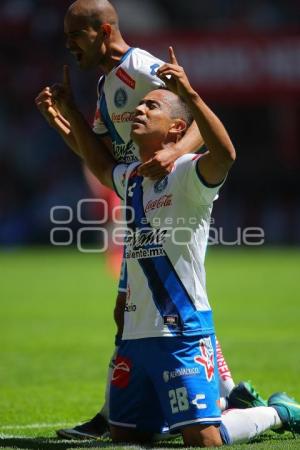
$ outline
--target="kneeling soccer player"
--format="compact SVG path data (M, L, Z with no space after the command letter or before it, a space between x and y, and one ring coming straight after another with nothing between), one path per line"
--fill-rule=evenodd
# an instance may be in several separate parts
M170 90L162 89L152 91L143 98L136 109L131 135L139 147L142 161L148 161L158 148L166 147L182 137L194 116L209 152L202 156L186 155L178 159L171 174L156 182L139 175L139 163L118 164L106 154L98 152L91 142L84 142L82 130L87 125L74 104L68 77L56 93L56 100L73 128L75 137L84 152L84 160L102 183L113 188L126 202L127 230L125 240L125 255L128 273L128 289L122 340L115 362L111 386L110 413L110 429L113 442L148 442L166 424L171 431L180 432L186 446L215 447L252 438L266 429L282 427L300 431L299 405L280 393L270 398L270 407L228 411L221 421L213 318L206 292L204 262L212 206L235 158L235 151L228 135L220 121L192 88L183 70L177 63L174 53L170 48L171 64L162 65L158 73ZM178 217L187 219L187 225L178 227L175 222Z

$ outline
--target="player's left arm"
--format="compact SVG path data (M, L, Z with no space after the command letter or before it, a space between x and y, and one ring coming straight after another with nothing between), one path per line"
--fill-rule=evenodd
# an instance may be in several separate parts
M195 153L203 146L204 142L196 122L194 121L185 134L178 142L168 146L168 148L162 149L156 152L154 156L148 161L140 165L139 169L139 173L143 176L153 179L159 179L170 173L173 167L175 160L181 156L188 153ZM149 72L143 72L142 74L141 81L147 84L149 91L160 87L164 87L165 85L164 81L162 80L153 73L149 74ZM165 64L161 61L157 60L155 65L162 67Z
M206 104L192 87L185 73L183 68L178 65L173 49L169 48L172 64L166 64L159 69L157 74L166 84L168 88L185 100L191 111L206 145L209 151L198 160L198 171L205 182L210 185L216 185L222 182L236 158L235 150L230 138L224 126L220 120Z

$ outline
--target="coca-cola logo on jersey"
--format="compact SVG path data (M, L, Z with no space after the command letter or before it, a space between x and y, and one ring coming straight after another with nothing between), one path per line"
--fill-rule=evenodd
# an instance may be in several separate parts
M115 113L112 114L112 121L116 123L131 122L133 122L135 116L135 112L124 112L119 114Z
M157 199L148 201L147 205L145 207L145 212L147 212L151 210L157 209L169 206L173 205L172 204L172 194L168 194L170 195L164 195L160 197Z

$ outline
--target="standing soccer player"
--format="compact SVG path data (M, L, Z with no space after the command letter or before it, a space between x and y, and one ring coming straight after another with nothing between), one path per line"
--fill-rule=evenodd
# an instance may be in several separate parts
M170 50L172 64L165 64L158 71L158 75L173 92L164 89L152 91L142 99L136 109L131 135L138 145L142 162L147 162L159 148L167 148L183 136L194 116L209 151L203 156L188 154L177 159L170 174L156 182L142 176L138 170L140 163L117 164L109 154L101 154L92 142L85 144L83 136L86 125L74 102L67 68L65 70L64 83L56 89L54 97L73 128L76 139L81 146L86 163L103 184L114 189L125 202L127 227L125 242L125 254L128 271L128 293L123 332L111 383L110 412L109 422L113 442L145 443L151 441L155 432L161 429L165 422L172 431L180 431L185 446L215 447L251 439L267 429L285 429L300 432L300 405L284 394L275 394L269 398L269 407L260 407L247 410L229 410L221 420L219 407L218 376L213 318L206 292L204 261L212 206L235 158L235 150L223 125L191 86L182 67L178 66L173 50ZM186 220L186 227L176 227L177 218Z
M64 23L67 45L81 69L100 68L104 75L98 82L98 99L93 131L87 123L81 128L80 141L74 134L74 125L71 125L55 101L55 87L46 87L36 99L37 106L50 125L58 131L69 147L80 156L84 156L84 147L90 143L98 148L99 153L107 152L112 154L117 162L130 163L138 159L138 145L131 140L130 133L135 108L146 93L153 89L164 86L164 82L156 76L156 71L164 63L144 50L130 47L123 39L118 24L118 16L112 5L106 0L78 0L68 8ZM180 141L171 144L165 149L158 149L154 155L139 168L140 174L153 179L159 179L170 172L176 159L186 153L190 153L199 149L204 142L194 121ZM99 437L107 428L107 400L104 407L91 421L67 430L59 430L58 434L64 437ZM121 271L125 276L121 277L114 315L117 326L117 336L121 336L122 330L127 287L126 268ZM234 384L226 364L219 349L218 355L220 366L220 382L223 395L229 396ZM242 385L242 394L249 395L249 389ZM256 402L256 393L250 392L250 400ZM108 375L108 387L111 375L111 368ZM90 159L96 159L93 154Z

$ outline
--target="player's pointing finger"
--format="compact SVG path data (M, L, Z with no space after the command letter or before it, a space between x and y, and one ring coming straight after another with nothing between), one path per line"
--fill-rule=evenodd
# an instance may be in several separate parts
M169 49L169 54L170 62L173 64L178 65L178 62L176 57L172 46L170 46Z

